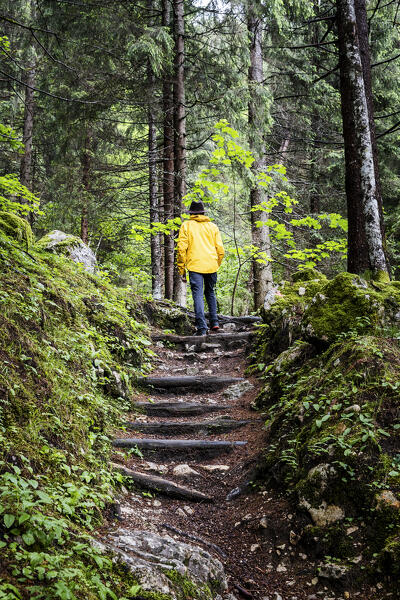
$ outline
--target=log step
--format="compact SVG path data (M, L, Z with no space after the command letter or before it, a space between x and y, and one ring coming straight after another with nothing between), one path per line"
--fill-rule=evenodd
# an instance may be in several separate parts
M156 491L176 498L194 501L203 501L207 502L212 501L211 497L197 490L180 485L160 477L148 474L137 472L116 463L112 463L113 468L132 480L141 487L147 489Z
M210 343L219 343L244 342L250 340L255 333L251 331L243 331L245 332L222 333L218 333L201 336L183 336L163 334L151 336L153 341L161 341L168 342L172 344L201 344L205 342Z
M113 447L126 448L137 447L141 449L150 450L156 450L160 449L169 450L195 450L228 451L234 448L246 445L248 441L227 441L217 440L213 441L203 440L177 439L166 440L166 439L132 438L124 438L120 439L114 439L112 443Z
M144 423L139 421L127 422L124 426L130 430L162 435L169 435L191 433L202 431L206 431L211 434L221 432L228 432L248 424L255 421L247 420L237 420L229 418L221 418L211 421L205 421L201 422L191 421L184 422L174 421L151 423Z
M227 411L231 410L231 407L223 405L211 404L210 405L198 403L190 403L182 401L178 402L159 402L155 403L145 402L137 402L132 406L142 411L147 415L152 416L195 416L223 410Z
M173 390L175 388L186 388L207 389L207 390L220 388L243 381L243 378L238 378L226 376L219 377L217 376L174 376L170 377L142 377L138 378L137 383L140 385L151 386L155 388L159 388Z

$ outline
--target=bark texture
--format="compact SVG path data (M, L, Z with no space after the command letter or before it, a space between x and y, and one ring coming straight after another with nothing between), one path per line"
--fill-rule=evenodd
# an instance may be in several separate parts
M20 182L30 190L32 189L32 157L33 139L34 117L35 106L34 99L34 91L36 71L36 66L32 65L27 72L25 81L26 85L25 90L24 116L23 131L23 136L24 152L21 158L20 169Z
M174 217L174 129L173 116L174 112L173 93L171 73L168 70L163 77L163 183L163 200L164 218L165 222ZM164 290L165 298L169 299L173 299L174 263L174 234L164 235ZM162 25L168 29L170 26L171 5L169 0L163 0L162 5Z
M337 0L337 15L341 98L346 167L345 176L349 226L348 270L357 274L369 273L376 279L389 279L379 205L379 192L377 184L376 172L378 168L377 161L374 162L374 150L371 131L371 120L374 116L369 113L369 104L367 96L364 71L369 71L369 59L362 62L355 6L355 0ZM370 53L364 42L364 53Z
M263 136L265 118L263 102L259 92L263 85L262 31L263 27L262 21L255 12L253 3L249 3L247 19L250 48L250 63L248 77L250 99L248 109L248 117L250 136L250 147L256 157L253 167L254 172L261 171L265 164L265 146ZM257 228L256 222L265 222L268 218L268 214L264 211L251 211L252 244L258 248L257 254L252 261L254 298L254 305L256 309L263 306L265 297L273 282L271 262L258 262L263 256L270 257L271 253L269 232L269 228L265 225ZM260 204L264 199L264 193L260 187L254 187L250 192L250 208Z
M186 118L185 95L185 47L184 38L185 34L184 15L184 0L173 0L174 20L175 54L174 103L174 124L175 168L174 217L180 217L182 212L182 200L186 192L186 184L185 180L186 168ZM174 268L174 299L180 306L186 306L186 284L182 282L176 267Z
M85 137L84 147L81 156L82 182L83 191L81 213L81 240L87 245L89 241L89 223L88 218L89 208L90 186L91 151L91 145L92 141L91 132L88 130Z

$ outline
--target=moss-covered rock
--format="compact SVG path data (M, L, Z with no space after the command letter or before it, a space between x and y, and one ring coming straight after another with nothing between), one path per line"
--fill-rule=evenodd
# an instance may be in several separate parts
M298 271L292 275L292 281L296 283L299 282L303 282L315 280L327 280L326 276L319 271L311 268L309 268Z
M34 236L30 225L27 220L24 219L15 214L4 211L0 211L0 232L15 241L25 246L26 250L30 248L34 242Z
M97 266L97 260L92 250L78 237L70 235L58 230L54 230L43 237L36 243L36 248L39 250L43 250L65 255L75 262L81 264L85 270L91 273L95 273Z
M332 343L338 335L352 331L360 333L371 331L377 327L400 327L400 290L397 283L369 284L357 275L342 272L331 281L327 282L313 298L305 310L301 325L304 336L311 341Z

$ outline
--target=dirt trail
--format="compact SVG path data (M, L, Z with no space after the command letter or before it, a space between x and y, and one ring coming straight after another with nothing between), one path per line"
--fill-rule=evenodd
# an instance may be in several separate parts
M330 584L316 578L316 565L298 544L299 534L306 523L292 512L287 501L272 489L261 488L251 482L266 443L262 417L251 407L261 385L255 378L245 377L246 355L250 341L232 333L232 337L219 341L211 336L199 339L196 345L168 347L168 342L160 340L155 343L157 366L151 377L198 377L197 383L188 388L159 389L153 388L138 395L135 400L141 408L127 416L133 430L118 431L118 439L135 439L134 447L128 455L116 449L113 460L128 469L162 478L212 497L210 502L196 502L153 493L147 496L141 493L126 495L121 510L124 530L146 530L162 535L167 534L180 541L200 545L222 562L229 577L229 589L236 598L252 598L256 600L320 600L371 597L359 591L349 594L341 585L333 590ZM246 441L245 445L223 448L221 452L202 448L165 449L147 450L141 447L142 439ZM244 378L238 383L204 390L203 379L210 376ZM231 431L213 429L209 422L225 423L229 430L233 420L246 422ZM170 415L156 409L165 403L177 407ZM181 416L176 402L189 409L189 414ZM157 424L157 433L151 432L147 424ZM188 423L197 425L187 432ZM251 330L251 324L238 329ZM167 423L167 429L163 432L162 425ZM205 423L199 431L198 423ZM192 403L200 406L191 409ZM203 407L207 412L199 414Z

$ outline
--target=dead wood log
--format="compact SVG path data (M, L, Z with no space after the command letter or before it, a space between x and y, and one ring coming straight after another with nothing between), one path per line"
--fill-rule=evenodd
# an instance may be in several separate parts
M229 418L222 418L211 421L204 421L200 422L192 421L181 422L177 421L160 422L152 423L146 423L139 421L129 422L125 423L125 427L130 430L156 434L161 435L171 435L179 433L193 433L201 431L206 431L210 433L225 432L239 428L252 422L249 420L237 420Z
M190 403L182 401L178 402L158 402L154 403L146 402L137 402L132 406L142 411L146 414L152 416L194 416L222 410L227 411L231 410L231 407L223 405L211 404L210 405L197 403Z
M132 480L141 487L152 490L177 498L195 501L203 501L207 502L212 501L212 498L200 491L177 484L172 481L149 474L137 472L116 463L111 463L113 468Z
M247 444L247 441L203 440L177 439L168 440L162 439L136 438L121 438L119 439L114 439L112 443L113 446L123 448L137 447L143 449L155 450L159 449L174 450L218 450L222 451L227 450L231 450L235 447L243 446Z
M151 386L155 388L173 389L174 388L191 388L202 389L206 388L208 390L222 387L243 381L243 378L238 378L226 376L219 377L217 376L174 376L170 377L142 377L138 378L137 383L140 385Z
M163 341L175 344L195 344L199 345L205 342L218 343L233 342L240 341L238 342L250 340L255 333L251 331L243 331L245 332L220 333L210 334L202 336L183 336L164 334L151 336L153 341Z

